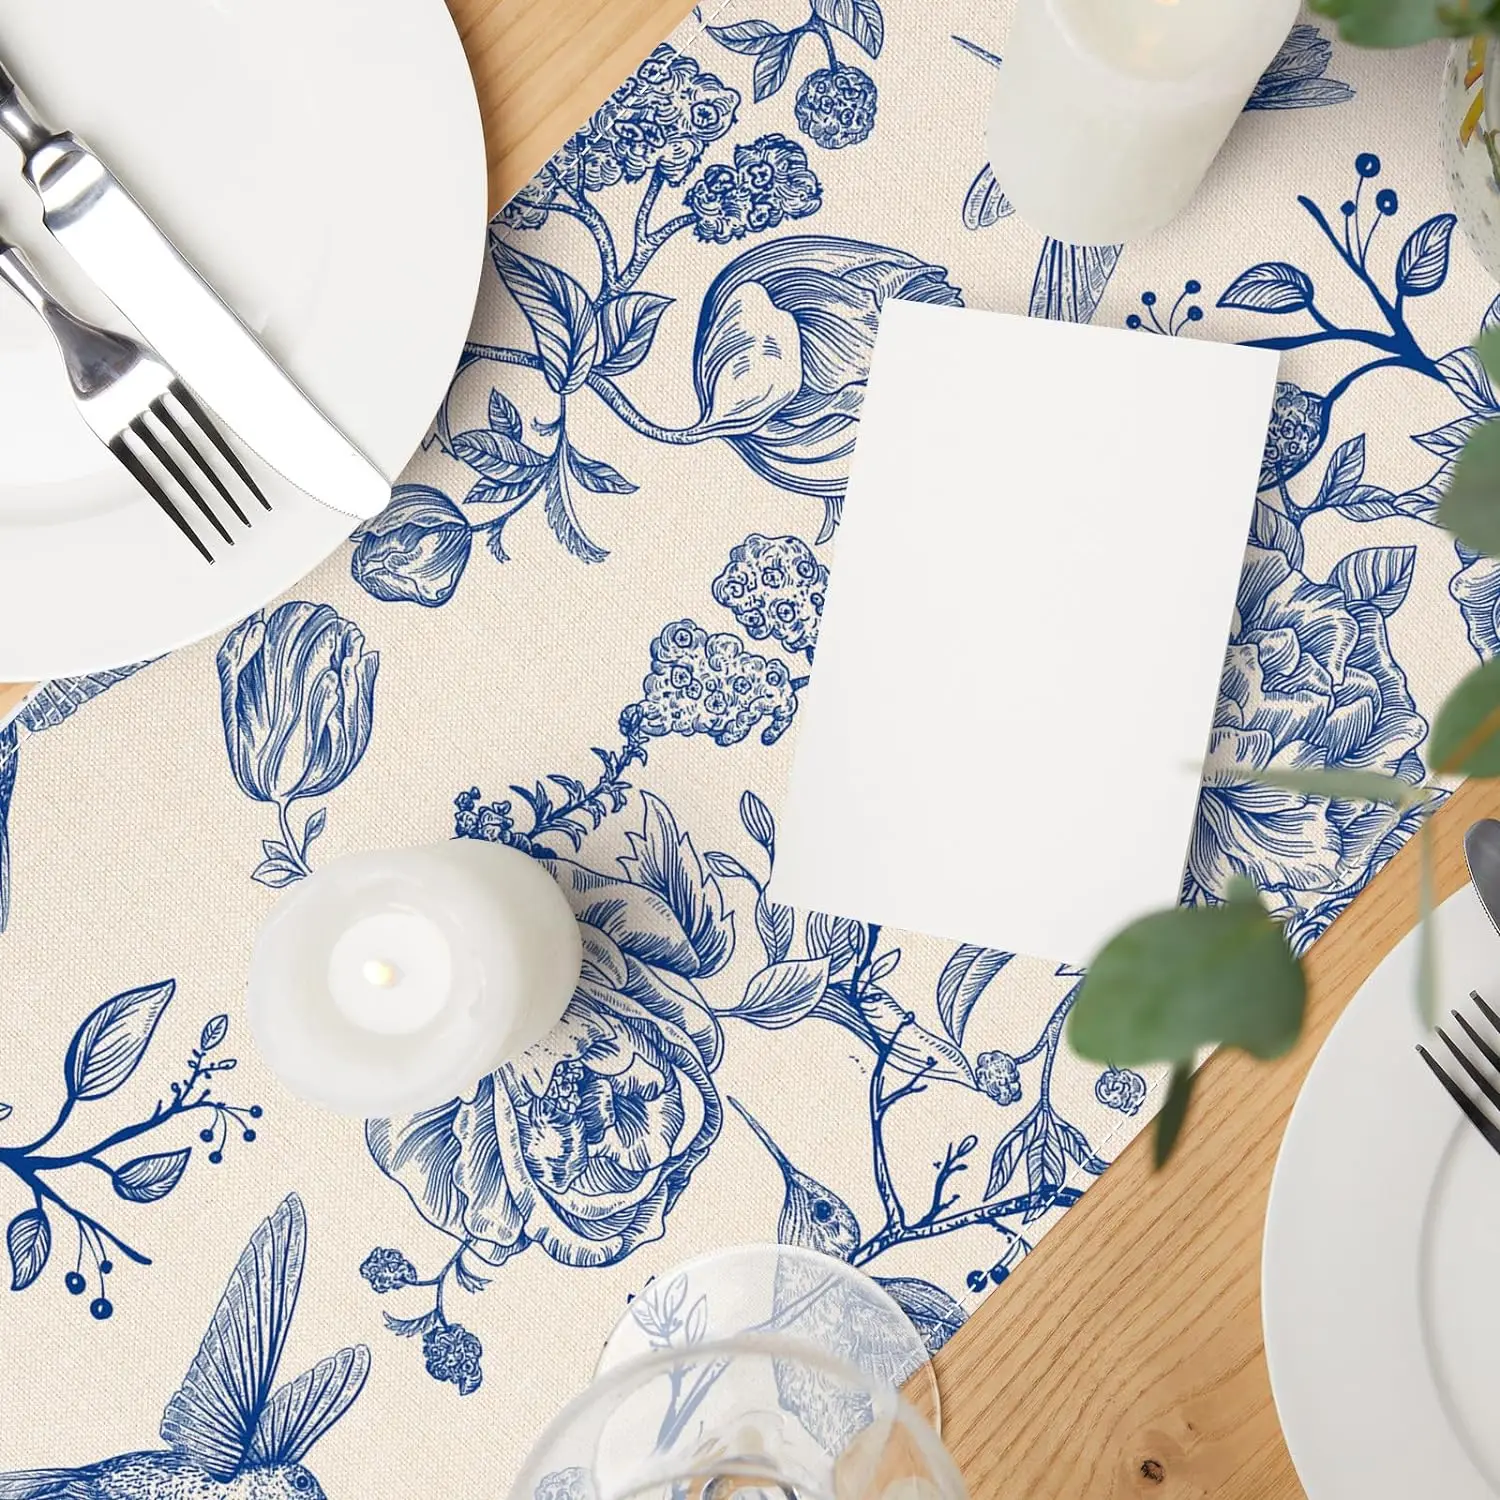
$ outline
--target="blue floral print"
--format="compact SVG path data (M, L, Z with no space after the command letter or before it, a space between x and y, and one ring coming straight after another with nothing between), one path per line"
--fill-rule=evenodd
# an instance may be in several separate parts
M729 562L711 586L714 600L730 611L752 641L776 639L787 652L813 657L829 573L808 544L794 536L768 537L753 533L731 551Z
M694 217L694 234L703 241L722 244L780 226L787 220L807 217L821 206L822 186L809 167L804 149L782 135L767 135L748 145L735 146L733 166L711 165L683 200Z
M327 824L325 808L314 809L297 832L290 816L297 801L323 799L343 783L363 758L371 737L379 652L367 650L362 631L327 605L291 600L267 615L258 611L232 630L219 648L217 658L225 745L231 771L246 797L276 807L280 837L263 841L263 858L251 878L275 889L309 874L308 850Z
M1100 1103L1129 1116L1137 1115L1146 1100L1148 1091L1145 1079L1133 1069L1109 1068L1100 1074L1095 1084L1095 1095Z

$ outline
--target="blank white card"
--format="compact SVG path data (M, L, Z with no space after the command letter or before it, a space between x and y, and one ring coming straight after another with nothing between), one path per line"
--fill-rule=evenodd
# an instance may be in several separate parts
M797 720L793 771L780 822L772 897L802 907L1058 960L1086 961L1121 923L1178 899L1256 490L1278 365L1274 352L893 300L883 311L809 689Z

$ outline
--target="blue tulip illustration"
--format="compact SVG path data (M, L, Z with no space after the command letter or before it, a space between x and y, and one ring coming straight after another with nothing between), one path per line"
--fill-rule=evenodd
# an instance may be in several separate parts
M301 1200L293 1193L257 1228L236 1265L181 1387L168 1400L159 1433L168 1447L128 1453L80 1468L35 1470L0 1474L0 1500L322 1500L325 1491L302 1461L319 1439L344 1416L362 1390L369 1370L369 1350L363 1346L346 1347L277 1389L273 1385L295 1310L306 1254L306 1218Z
M306 851L326 825L326 808L315 809L296 833L289 815L294 802L325 797L346 780L366 753L371 735L379 652L367 650L363 632L328 605L292 600L267 615L257 611L229 633L217 655L226 750L233 775L248 798L277 807L280 838L263 841L263 859L251 878L275 889L311 873Z

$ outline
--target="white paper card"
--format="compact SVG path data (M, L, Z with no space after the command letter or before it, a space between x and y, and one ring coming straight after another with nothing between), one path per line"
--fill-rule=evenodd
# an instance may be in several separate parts
M884 307L809 688L797 720L793 771L780 822L772 897L800 907L1052 959L1086 961L1122 922L1178 900L1279 363L1271 351L892 300Z

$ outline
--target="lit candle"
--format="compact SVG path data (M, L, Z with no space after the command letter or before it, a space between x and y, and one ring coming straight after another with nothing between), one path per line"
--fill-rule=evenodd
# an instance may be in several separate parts
M560 1019L574 991L581 967L581 937L567 900L542 863L504 845L458 840L444 845L351 855L331 863L283 893L260 930L251 958L247 991L248 1022L263 1058L295 1094L345 1113L372 1116L410 1113L467 1093L481 1077L538 1040Z
M1296 18L1300 0L1018 0L988 123L990 160L996 179L1020 215L1035 228L1064 242L1110 245L1142 237L1167 223L1187 204Z

